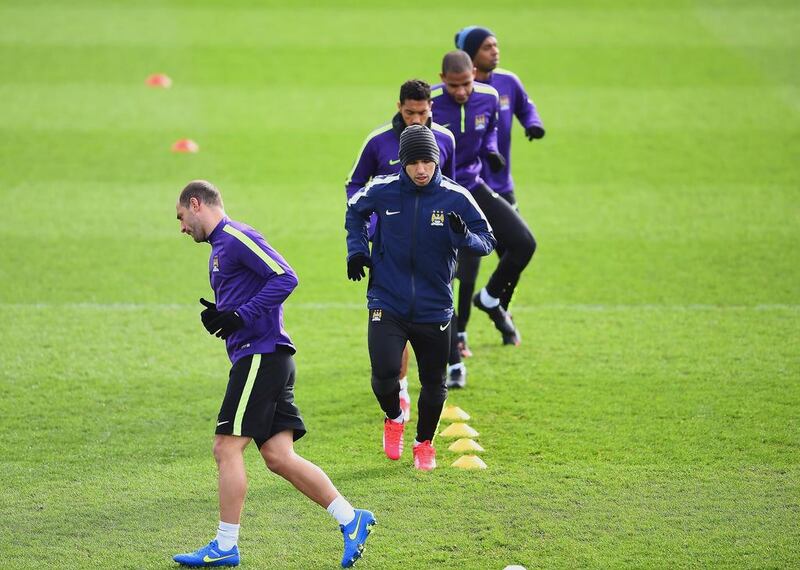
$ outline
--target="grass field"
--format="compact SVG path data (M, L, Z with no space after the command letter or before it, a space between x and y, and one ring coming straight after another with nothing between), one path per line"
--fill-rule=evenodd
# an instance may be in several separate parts
M357 568L501 569L509 563L534 568L797 567L800 561L800 10L795 2L683 1L448 2L382 5L358 2L72 1L1 0L0 5L0 350L0 565L4 568L171 568L171 554L196 548L211 538L217 521L215 466L210 452L214 422L229 369L223 347L199 327L197 297L208 296L207 249L180 235L173 203L187 180L206 177L222 188L228 213L259 228L296 269L302 283L286 306L286 325L299 348L297 398L310 431L297 450L322 466L352 503L375 511L380 524ZM516 131L513 149L518 198L541 246L513 307L525 340L519 348L502 347L485 317L473 316L469 386L449 399L472 414L489 469L468 473L447 467L455 456L438 440L440 468L429 474L416 473L409 457L392 464L380 452L380 413L370 389L363 285L345 280L342 184L365 134L392 116L399 83L414 76L432 81L457 29L478 22L499 35L503 65L523 78L545 121L547 138L530 144ZM265 469L253 450L246 455L251 477L240 544L245 568L335 568L342 538L331 518ZM189 136L202 146L197 155L172 155L171 143ZM143 78L164 71L175 80L171 90L147 89Z

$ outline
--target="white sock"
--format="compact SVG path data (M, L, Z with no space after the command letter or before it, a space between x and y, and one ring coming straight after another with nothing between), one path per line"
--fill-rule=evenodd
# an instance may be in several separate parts
M406 391L407 393L408 385L408 381L407 376L402 378L399 381L400 387L400 391Z
M240 525L220 521L216 537L219 548L223 551L228 551L237 545L239 533Z
M396 423L403 423L404 421L404 413L401 411L400 415L396 418L392 419L393 418L388 418L392 421Z
M340 495L338 495L327 508L327 510L336 520L341 525L348 525L355 517L355 513L353 508L349 502L345 498Z
M466 368L463 362L460 362L452 365L448 365L447 369L448 373L454 370L461 369L462 371Z
M488 308L493 308L498 306L501 301L497 298L490 296L485 287L480 290L480 299L482 304Z

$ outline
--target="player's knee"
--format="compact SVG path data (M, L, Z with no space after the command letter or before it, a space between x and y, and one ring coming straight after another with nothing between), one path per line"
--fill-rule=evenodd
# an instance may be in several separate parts
M274 473L282 476L287 470L290 458L287 454L273 451L262 452L267 468Z
M441 383L429 384L423 384L421 388L421 397L428 405L439 405L444 403L447 397L448 392L443 377Z
M213 445L213 449L212 449L215 460L218 465L224 461L229 457L230 453L230 446L226 444L225 440L220 438L216 438Z
M375 371L371 378L372 387L375 394L380 395L385 395L393 392L399 390L399 381L400 367L395 368L393 366L391 370Z
M513 249L509 248L509 254L517 266L524 268L532 258L537 248L537 244L533 234L529 231L525 231Z

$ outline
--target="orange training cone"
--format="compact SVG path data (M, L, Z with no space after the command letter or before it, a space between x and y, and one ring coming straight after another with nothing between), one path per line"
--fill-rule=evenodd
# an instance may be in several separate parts
M194 141L190 139L180 139L173 144L171 148L172 152L185 153L195 153L199 151L199 145Z
M172 84L171 78L165 74L154 74L149 76L148 76L145 82L147 86L158 88L170 88Z

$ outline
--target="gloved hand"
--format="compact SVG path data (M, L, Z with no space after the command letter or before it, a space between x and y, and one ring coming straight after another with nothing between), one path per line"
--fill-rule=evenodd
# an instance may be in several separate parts
M453 211L452 211L447 214L450 227L452 232L459 235L465 235L467 231L467 227L465 223L459 214Z
M219 315L219 311L217 309L216 304L208 301L203 298L200 298L199 302L206 307L201 313L200 315L203 326L211 333L213 332L209 328L209 324Z
M347 260L347 274L349 279L355 281L360 281L366 274L363 267L372 267L372 263L369 257L361 253L359 253Z
M529 141L531 141L534 139L542 139L545 135L545 130L539 126L533 125L525 129L525 133Z
M496 152L493 152L486 155L486 159L492 172L498 172L504 168L506 164L505 158L500 154Z
M206 327L210 334L215 334L216 337L226 339L234 332L244 327L244 321L236 311L219 311L218 314Z

